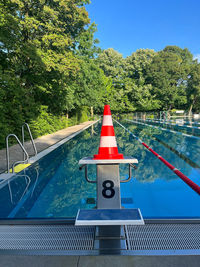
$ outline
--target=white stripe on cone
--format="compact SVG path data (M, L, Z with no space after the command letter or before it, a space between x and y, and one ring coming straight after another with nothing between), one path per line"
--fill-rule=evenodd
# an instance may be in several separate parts
M100 147L117 147L117 145L116 141L115 136L101 136L100 141Z
M112 118L111 115L104 115L103 117L103 121L102 126L113 126Z

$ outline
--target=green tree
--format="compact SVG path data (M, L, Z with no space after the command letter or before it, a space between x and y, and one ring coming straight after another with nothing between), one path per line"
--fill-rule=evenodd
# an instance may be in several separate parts
M139 49L130 56L129 55L126 59L125 71L126 69L126 74L128 77L133 79L137 81L138 85L140 82L140 80L143 80L146 74L146 70L149 65L152 61L156 53L154 50L150 49Z
M98 39L94 39L94 34L97 30L97 27L95 23L92 23L90 26L85 29L84 30L78 37L76 43L77 41L76 47L77 45L76 54L80 57L91 58L95 58L101 51L101 49L100 48L96 46L99 42L99 40Z
M193 60L193 56L187 48L181 49L180 47L176 46L167 46L162 50L167 53L169 53L167 52L172 53L178 55L182 60L181 64L186 64L190 65L191 64Z
M113 49L114 48L110 48L103 51L99 55L97 61L100 68L102 68L106 76L112 78L114 82L120 79L122 76L124 69L124 60L122 54L121 54Z
M188 104L190 105L189 110L189 114L192 110L194 106L194 110L199 112L200 110L200 64L196 62L195 62L191 68L190 77L188 81L187 92Z
M173 107L179 108L184 106L187 101L186 94L186 90L189 71L189 66L190 60L192 56L187 49L182 49L177 47L171 46L173 47L167 46L164 50L159 52L154 58L147 71L146 83L152 85L153 89L152 93L156 95L156 97L160 102L162 110L163 109L169 110Z
M130 56L126 58L125 63L125 69L124 76L126 77L124 80L125 87L128 88L129 86L128 93L128 97L132 105L138 110L151 110L158 109L160 105L159 100L156 99L154 94L152 90L152 85L150 84L146 84L145 82L147 69L148 67L151 63L156 54L157 53L153 50L149 49L139 49Z
M109 89L105 92L105 95L107 95L107 99L103 98L106 100L109 99L114 111L119 112L123 112L132 111L135 109L134 108L131 104L128 98L128 94L130 91L130 87L125 85L125 60L120 53L116 51L112 48L108 48L110 49L105 50L101 53L100 53L98 58L97 59L97 63L102 70L104 71L105 75L109 78L108 83L108 85L112 79L112 87L108 86ZM112 94L109 97L108 95L108 91Z
M53 112L62 113L67 107L72 109L73 105L70 97L73 93L69 86L70 82L79 69L79 60L74 56L79 36L84 33L88 33L85 27L90 21L83 5L89 1L65 0L60 1L26 0L11 0L3 4L2 8L7 19L2 22L3 29L7 29L12 21L17 21L16 26L11 32L15 31L17 37L9 56L7 52L9 46L2 37L1 41L4 45L0 52L7 50L6 57L9 58L15 75L20 77L21 81L21 85L26 91L24 98L24 105L29 105L33 102L38 101L42 104L48 104ZM11 12L8 10L12 4Z
M95 27L94 25L89 26L90 21L84 5L90 2L87 0L46 0L3 0L0 4L0 81L1 85L0 100L0 107L3 112L0 117L6 124L4 128L16 132L21 122L30 121L37 118L41 110L40 105L47 105L49 110L54 114L61 114L74 108L74 87L72 86L79 70L81 61L78 57L77 49L86 51L91 58L94 51L94 47L92 38ZM84 42L83 36L89 36Z
M79 65L80 69L76 76L74 81L72 85L72 88L74 92L74 108L80 110L81 110L81 108L85 106L89 108L93 107L95 111L99 111L102 107L103 106L102 99L102 93L106 85L106 78L102 70L95 64L94 60L81 60Z

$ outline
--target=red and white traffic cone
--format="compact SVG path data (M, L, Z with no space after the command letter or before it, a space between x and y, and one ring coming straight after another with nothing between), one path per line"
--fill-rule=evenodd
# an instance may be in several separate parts
M104 159L124 159L123 154L119 154L118 151L115 135L114 130L111 113L109 105L105 105L104 108L103 119L101 133L99 150L97 155L94 155L93 159L95 160Z

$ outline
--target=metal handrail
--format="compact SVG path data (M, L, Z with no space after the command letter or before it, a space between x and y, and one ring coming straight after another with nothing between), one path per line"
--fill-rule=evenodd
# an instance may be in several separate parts
M88 175L87 164L84 164L80 166L79 169L80 170L82 170L84 167L85 171L85 178L88 183L97 183L97 181L95 180L90 180L88 177ZM130 181L132 177L131 167L132 168L137 169L137 166L133 165L135 164L129 163L129 177L127 179L121 180L120 179L120 183L125 183Z
M31 182L31 180L29 176L25 174L21 174L23 175L16 175L16 177L24 177L26 181L26 186L25 190L24 190L22 195L19 201L17 202L20 202L25 194ZM10 197L11 203L14 204L13 199L12 189L11 188L10 181L8 181L8 185ZM26 177L28 179L28 183L26 179Z
M120 183L125 183L130 181L132 177L131 167L132 168L137 169L137 166L133 165L135 164L129 163L129 177L127 179L121 180L120 179Z
M9 160L9 145L8 143L9 137L13 136L17 141L24 153L25 156L26 154L26 159L22 160L24 161L19 161L15 162L12 166L12 173L14 173L14 168L17 163L24 163L28 161L29 160L29 156L27 152L22 144L18 138L15 134L9 134L6 138L6 150L7 166L7 172L10 173L9 166L10 165Z
M35 169L36 173L36 179L32 190L31 197L33 196L34 191L36 187L37 181L38 183L39 173L39 165L36 165L34 169Z
M32 144L35 154L35 157L37 155L37 151L34 140L33 139L29 125L26 123L25 122L22 126L22 143L24 147L24 141L25 143L24 136L24 126L26 126L28 130L29 134ZM24 153L24 157L25 159L25 155Z
M79 170L83 170L81 169L85 168L85 178L88 183L97 183L97 181L95 180L90 180L88 177L87 164L84 164L80 166L79 169Z

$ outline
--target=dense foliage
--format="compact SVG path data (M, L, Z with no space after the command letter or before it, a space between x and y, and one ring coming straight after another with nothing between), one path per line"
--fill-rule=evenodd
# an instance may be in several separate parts
M6 135L12 132L19 134L21 125L25 122L31 123L34 136L42 135L88 119L88 114L101 112L104 104L109 103L113 112L119 113L133 111L166 110L177 108L185 109L189 111L200 111L200 65L188 50L173 46L169 46L158 52L148 49L139 49L126 58L112 48L107 49L103 51L97 47L98 40L93 39L96 29L96 25L90 21L85 5L89 4L89 0L2 0L0 6L0 147L4 146Z
M103 69L106 76L112 79L112 89L109 97L112 109L121 112L127 112L133 110L141 111L160 110L183 109L191 111L191 109L198 112L200 111L200 104L199 100L200 94L199 90L200 78L200 65L197 60L193 60L193 56L186 47L184 50L176 46L168 46L161 51L157 52L153 50L147 49L139 49L130 56L124 59L118 52L111 48L103 51L97 59L98 65Z

